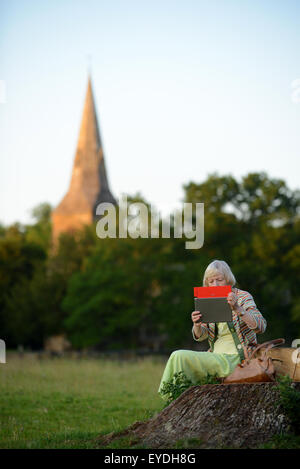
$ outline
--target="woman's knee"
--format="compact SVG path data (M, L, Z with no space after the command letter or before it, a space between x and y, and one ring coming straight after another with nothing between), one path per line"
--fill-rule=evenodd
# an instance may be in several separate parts
M181 364L185 363L185 362L187 358L187 351L185 350L177 350L171 353L169 360L174 363Z
M170 356L170 359L176 359L182 356L184 354L181 352L185 352L182 350L175 350L177 351L173 351Z

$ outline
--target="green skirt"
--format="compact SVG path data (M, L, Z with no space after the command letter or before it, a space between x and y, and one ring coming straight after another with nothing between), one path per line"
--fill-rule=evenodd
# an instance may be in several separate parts
M169 358L164 371L158 391L160 393L164 382L167 382L172 380L175 373L182 372L195 384L202 379L208 376L208 374L213 376L224 377L230 374L234 369L239 362L240 364L240 358L238 354L231 354L208 352L199 352L188 350L177 350L172 353Z

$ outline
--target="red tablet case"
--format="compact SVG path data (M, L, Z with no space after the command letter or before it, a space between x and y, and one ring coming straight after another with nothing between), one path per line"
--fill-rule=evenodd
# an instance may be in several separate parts
M227 297L228 295L231 291L231 287L230 285L226 285L227 286L202 287L194 287L194 297L199 298L216 298Z
M232 322L232 311L227 301L228 293L232 290L230 285L225 286L205 287L194 287L194 295L195 311L201 311L202 317L201 322L208 323L212 322L216 323L221 322Z

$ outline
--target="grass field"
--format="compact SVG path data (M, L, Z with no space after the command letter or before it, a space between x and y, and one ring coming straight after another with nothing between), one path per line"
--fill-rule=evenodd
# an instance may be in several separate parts
M96 448L94 440L98 435L120 430L139 420L145 420L163 408L164 404L157 391L166 360L145 358L124 362L102 359L72 359L62 358L46 359L31 355L21 358L16 354L7 353L7 364L0 364L0 448Z
M157 390L167 358L147 358L128 361L121 361L91 358L77 359L58 358L48 359L26 354L22 359L16 354L7 354L7 364L0 364L0 448L65 449L88 449L99 448L99 443L94 439L100 435L122 430L136 421L146 420L164 408L165 404L159 396ZM300 448L300 436L279 435L264 446L266 448ZM112 448L128 448L129 442L125 439L112 443ZM184 441L180 447L175 441L175 448L194 448L195 442Z

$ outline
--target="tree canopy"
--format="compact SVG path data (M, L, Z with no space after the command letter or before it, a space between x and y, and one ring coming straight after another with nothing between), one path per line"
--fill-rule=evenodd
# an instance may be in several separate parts
M184 186L184 202L204 203L205 236L203 248L186 250L184 238L97 238L96 222L74 234L63 234L55 251L51 247L51 207L48 203L41 204L31 211L35 222L31 225L14 224L8 227L0 226L0 324L3 338L9 347L16 347L20 344L33 348L41 348L46 338L52 335L65 333L75 348L94 347L102 350L117 349L138 349L157 350L194 346L191 340L191 313L193 309L193 287L201 284L206 265L214 259L223 259L230 265L241 288L250 292L268 323L267 331L259 341L285 336L287 344L300 335L299 277L300 265L300 240L299 191L290 190L284 181L269 178L266 173L250 173L238 181L231 176L213 173L204 182L190 182ZM128 197L128 202L143 202L150 207L141 194Z

